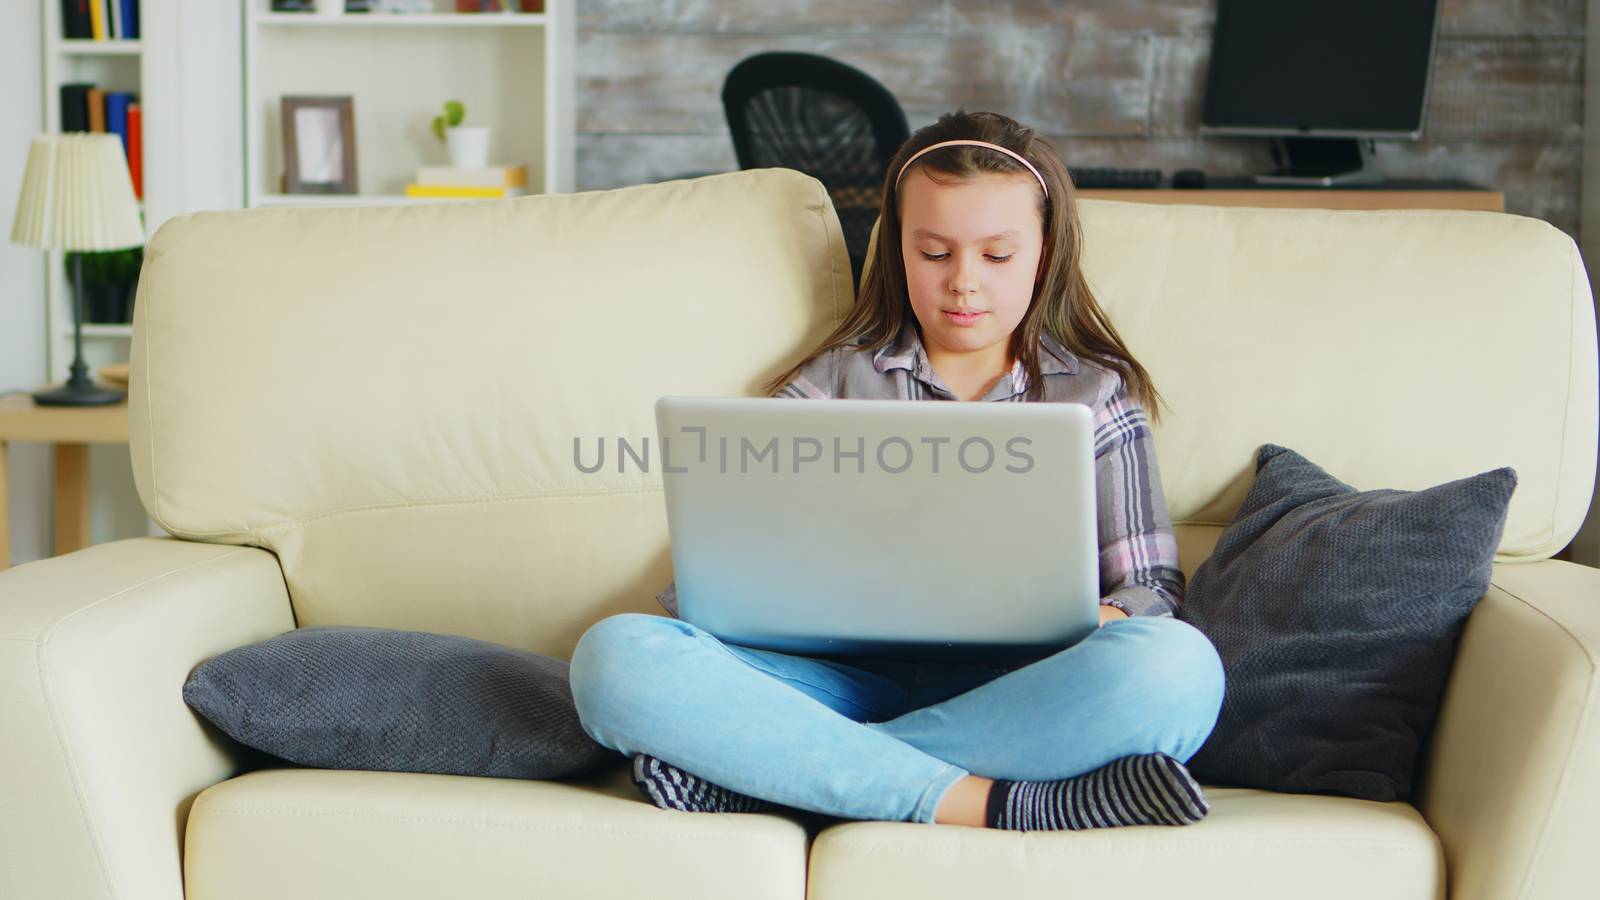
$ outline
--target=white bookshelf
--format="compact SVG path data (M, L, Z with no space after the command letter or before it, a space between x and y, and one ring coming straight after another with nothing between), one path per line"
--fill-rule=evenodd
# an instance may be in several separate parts
M547 0L545 13L454 13L452 1L436 0L434 13L352 13L339 16L272 12L270 0L244 0L244 108L245 202L246 206L399 204L455 201L405 197L404 188L423 166L449 164L446 149L428 127L448 99L465 103L467 124L492 127L490 165L528 165L528 193L571 193L575 184L574 52L576 12L570 0ZM280 104L283 95L352 96L358 188L355 195L287 194L282 191L283 158Z
M40 131L61 132L60 85L72 82L94 82L98 88L134 92L143 112L142 212L147 241L172 216L203 209L238 208L243 202L242 153L240 146L240 14L232 3L180 3L175 0L141 0L139 40L100 41L63 38L60 0L40 0L42 117ZM146 517L132 480L130 456L125 445L90 445L91 542L164 532ZM60 384L68 378L74 354L72 285L59 250L40 254L45 266L45 331L47 383ZM83 354L91 374L105 364L128 361L132 324L85 324L82 330Z
M239 19L236 11L222 4L183 5L181 21L176 0L140 0L140 39L101 41L63 38L60 0L39 0L41 17L43 132L61 131L60 85L73 82L92 82L102 89L136 93L143 112L142 209L147 240L172 216L199 209L236 208L243 205L241 163L238 159ZM46 255L46 328L48 379L54 383L68 378L73 354L73 294L62 251L50 251ZM85 361L91 368L127 359L133 326L94 324L83 328Z
M60 85L70 82L92 82L104 90L134 92L144 107L143 40L100 41L63 38L60 0L41 0L44 131L51 133L61 132ZM63 251L48 251L45 255L47 267L46 283L47 363L50 381L64 380L69 375L73 351L73 289L65 269ZM97 325L84 328L84 356L92 372L101 365L127 359L131 328Z

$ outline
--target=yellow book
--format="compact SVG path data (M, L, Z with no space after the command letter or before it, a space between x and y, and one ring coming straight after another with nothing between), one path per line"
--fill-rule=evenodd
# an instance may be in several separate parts
M406 185L406 197L456 197L479 198L499 198L520 196L525 193L521 187L496 187L445 185L428 185L411 183Z
M419 169L415 182L422 185L443 185L501 187L516 186L527 187L527 168L526 163L512 166L494 166L478 168L461 168L450 166L424 166Z
M104 0L90 0L89 4L93 40L108 40L107 24L104 4Z

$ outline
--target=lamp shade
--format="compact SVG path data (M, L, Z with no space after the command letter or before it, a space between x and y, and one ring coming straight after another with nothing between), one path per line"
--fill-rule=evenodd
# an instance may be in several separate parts
M79 251L115 250L143 245L145 235L121 138L113 133L36 134L31 143L11 236L13 243L40 248Z

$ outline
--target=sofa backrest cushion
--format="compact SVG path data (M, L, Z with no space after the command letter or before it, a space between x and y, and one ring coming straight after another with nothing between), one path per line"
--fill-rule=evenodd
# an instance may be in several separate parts
M137 490L150 517L179 538L263 546L279 556L299 625L373 625L462 635L565 657L589 624L608 613L655 610L653 595L672 578L658 465L616 467L615 440L625 437L635 449L655 433L653 404L661 394L752 395L827 335L852 301L851 269L839 224L821 182L793 170L765 169L606 191L479 202L375 207L267 208L190 214L165 223L148 246L138 292L130 367L130 440ZM574 465L574 441L582 441L587 466L601 437L608 445L607 465L591 475Z
M1086 274L1102 305L1167 402L1154 439L1173 522L1227 525L1252 483L1257 450L1267 443L1291 447L1356 489L1420 489L1507 465L1519 476L1496 561L1545 559L1562 549L1578 531L1591 498L1596 468L1597 381L1595 311L1583 262L1572 238L1542 220L1500 213L1433 210L1373 211L1232 208L1083 200Z
M1520 475L1496 562L1546 559L1566 546L1582 524L1595 486L1598 376L1595 309L1583 260L1573 239L1541 219L1472 211L1267 209L1080 199L1079 206L1085 234L1084 270L1098 301L1165 399L1154 434L1165 494L1180 542L1195 534L1212 536L1232 520L1251 484L1258 450L1268 444L1287 446L1318 460L1334 476L1360 489L1419 489L1504 466Z
M660 612L652 597L672 578L658 467L618 466L618 437L638 448L654 432L653 403L661 394L750 395L820 341L853 302L849 262L837 219L821 183L792 170L762 169L614 190L486 202L383 207L281 208L189 214L166 223L145 250L130 363L130 433L135 482L149 515L177 537L263 546L279 555L299 624L362 625L454 633L565 657L589 624L616 611ZM1230 522L1250 486L1257 447L1270 443L1297 449L1355 488L1419 489L1504 465L1519 473L1497 561L1545 558L1577 532L1591 493L1597 433L1594 312L1582 263L1569 237L1537 219L1475 212L1266 210L1083 200L1086 272L1109 316L1168 402L1155 437L1169 509L1181 535ZM607 464L589 475L575 465L574 441L582 442L586 465L603 437Z

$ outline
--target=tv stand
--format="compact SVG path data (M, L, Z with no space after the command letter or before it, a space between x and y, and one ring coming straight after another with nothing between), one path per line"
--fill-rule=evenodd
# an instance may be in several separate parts
M1428 180L1388 179L1377 185L1262 185L1252 176L1210 177L1203 188L1115 189L1087 189L1074 192L1079 199L1100 199L1133 202L1218 206L1242 206L1272 208L1373 209L1448 209L1504 212L1504 194L1499 191L1458 180Z
M1331 186L1337 185L1382 183L1384 177L1371 165L1373 152L1371 139L1341 138L1305 138L1288 137L1272 139L1273 158L1280 168L1274 172L1253 176L1257 183L1271 185Z

